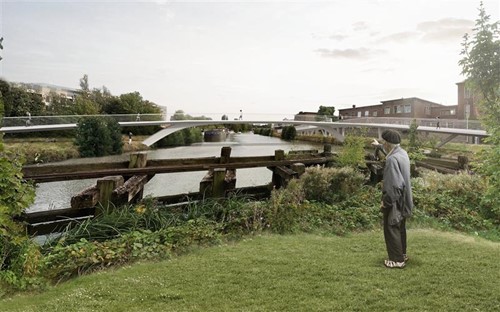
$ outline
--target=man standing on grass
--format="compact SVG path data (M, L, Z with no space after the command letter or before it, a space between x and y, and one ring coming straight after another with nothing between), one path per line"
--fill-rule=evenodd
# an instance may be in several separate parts
M411 216L413 207L412 194L412 190L410 180L410 162L406 151L400 147L401 137L397 131L393 130L386 130L382 133L383 145L384 149L387 153L383 174L382 201L382 206L384 229L384 236L389 259L384 261L384 265L388 268L403 268L408 260L406 252L407 244L405 223L407 218Z

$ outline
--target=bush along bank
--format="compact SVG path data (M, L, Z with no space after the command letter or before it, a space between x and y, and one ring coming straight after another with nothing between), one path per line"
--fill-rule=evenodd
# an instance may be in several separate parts
M270 200L258 201L242 198L196 202L180 207L164 207L151 198L146 198L138 205L105 211L97 218L85 221L64 232L61 236L40 247L33 242L30 248L32 257L23 258L24 265L30 268L30 276L23 276L21 271L11 271L11 274L20 274L14 279L3 276L2 281L8 290L32 289L115 265L120 265L142 259L165 259L188 251L194 246L210 246L226 240L238 239L244 236L267 232L284 234L301 232L343 235L349 233L380 228L380 186L373 187L365 184L366 176L351 167L335 168L308 168L300 179L292 180L286 188L273 191ZM500 240L499 219L489 207L478 206L476 199L485 187L479 176L459 175L453 176L430 173L414 180L415 213L408 225L429 226L475 233L493 240Z

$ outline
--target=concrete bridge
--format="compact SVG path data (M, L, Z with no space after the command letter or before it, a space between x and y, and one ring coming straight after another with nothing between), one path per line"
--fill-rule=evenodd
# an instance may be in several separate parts
M295 126L299 132L318 131L325 136L332 136L338 141L343 142L346 131L346 129L363 128L376 129L380 138L384 129L395 129L401 131L409 130L409 124L401 124L370 122L364 122L353 119L338 122L318 121L275 120L185 120L177 121L155 120L144 120L136 121L118 121L121 126L126 127L155 126L159 126L164 128L143 141L143 144L150 146L164 137L186 128L215 125L228 124L270 124L274 126L282 126L291 125ZM437 128L434 126L419 126L416 131L420 132L435 133L445 135L438 147L443 145L460 135L473 137L481 139L490 135L485 130L453 128ZM0 132L5 133L13 133L55 131L75 129L77 125L76 121L71 123L59 124L47 124L39 125L33 122L30 126L23 125L11 126L7 126L0 128ZM26 120L26 116L20 119Z

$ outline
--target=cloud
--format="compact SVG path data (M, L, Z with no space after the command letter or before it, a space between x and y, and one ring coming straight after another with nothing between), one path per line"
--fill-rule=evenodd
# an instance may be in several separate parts
M355 22L357 23L352 24L353 30L358 31L362 31L368 29L368 25L365 22L361 21L359 22Z
M474 21L465 19L446 18L441 20L423 22L417 25L417 30L423 33L422 41L428 41L432 42L439 41L454 41L463 37L464 34L469 32L470 33L474 25Z
M381 38L376 42L383 43L393 42L396 43L405 42L421 37L421 32L408 31L407 32L403 32L395 33Z
M311 35L313 39L328 39L332 40L341 41L347 38L349 36L338 33L330 34L326 34L312 33Z
M381 53L382 51L378 50L374 50L365 48L353 49L326 49L322 48L314 51L322 57L329 58L357 59L358 60L367 59L372 57Z

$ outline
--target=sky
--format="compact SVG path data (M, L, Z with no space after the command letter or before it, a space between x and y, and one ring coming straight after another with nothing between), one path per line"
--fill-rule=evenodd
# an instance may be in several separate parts
M471 33L478 15L479 0L412 0L249 1L24 1L0 0L0 37L4 37L0 77L12 82L45 83L79 89L79 80L87 73L91 89L105 86L115 95L137 91L146 99L167 108L168 116L179 109L193 116L203 115L218 119L225 113L230 119L238 118L242 109L244 120L283 120L301 111L316 112L320 106L333 106L337 109L378 104L382 101L403 98L416 97L446 105L455 105L457 101L456 83L464 80L459 63L464 33ZM484 6L492 21L499 21L500 1L484 0Z

